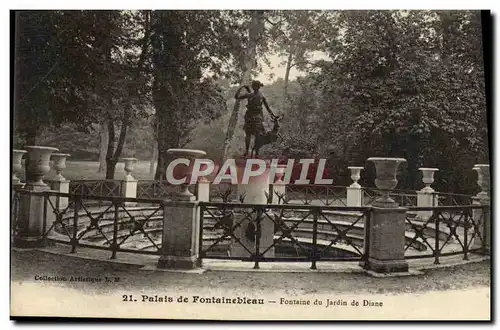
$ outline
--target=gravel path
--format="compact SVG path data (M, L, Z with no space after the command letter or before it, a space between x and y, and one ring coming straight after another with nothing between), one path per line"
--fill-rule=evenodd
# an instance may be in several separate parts
M203 274L154 271L143 271L135 266L108 263L55 255L37 251L11 251L11 280L18 282L33 282L35 275L41 276L45 275L50 276L117 277L120 281L111 283L96 283L90 284L78 282L53 282L52 285L79 289L84 287L97 293L126 290L149 290L155 288L179 291L187 290L191 291L202 290L209 288L245 292L262 293L277 292L295 295L317 293L360 293L395 294L424 292L439 290L459 290L477 287L486 288L490 287L490 265L489 261L468 264L451 268L445 268L426 271L424 275L394 278L375 278L363 273L356 274L338 273L273 273L251 272L207 271Z

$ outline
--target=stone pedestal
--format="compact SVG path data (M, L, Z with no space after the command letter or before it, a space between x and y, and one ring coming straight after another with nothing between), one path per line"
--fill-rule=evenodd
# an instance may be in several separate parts
M422 180L425 186L424 188L417 192L417 207L431 207L438 206L438 197L434 189L429 186L434 182L434 173L440 169L434 168L418 168L422 173ZM429 219L432 215L432 211L417 211L417 217L423 220Z
M51 190L55 192L65 193L69 193L70 182L70 180L63 179L65 180L57 181L52 181L51 184ZM59 198L58 205L58 209L61 210L65 209L68 205L68 197L57 197ZM56 196L51 196L50 198L54 206L57 206L57 200Z
M365 253L367 253L367 261L364 265L364 268L379 273L404 272L408 272L408 264L404 258L405 238L405 220L406 208L383 208L373 207L370 218L370 224L365 243Z
M407 209L401 207L390 197L390 193L397 185L397 171L399 164L407 160L400 158L383 158L375 157L367 159L376 165L376 175L375 184L379 189L383 189L383 194L375 200L370 216L369 225L365 225L365 252L366 262L361 264L364 268L378 273L408 272L408 264L404 259L405 237L405 218Z
M484 248L486 253L489 253L491 249L491 217L490 202L490 175L489 164L476 164L473 168L478 174L478 178L477 182L481 190L473 199L473 205L477 205L488 206L488 209L477 209L473 210L473 218L475 222L479 224L480 234L484 241ZM481 247L482 243L480 238L476 237L473 242L473 248Z
M351 171L351 178L353 182L347 189L347 206L354 206L352 207L362 206L363 200L363 191L361 185L359 185L358 181L360 178L360 173L363 167L357 167L351 166L347 168Z
M51 190L48 186L35 186L27 185L20 194L17 224L17 232L14 238L14 246L21 248L31 248L44 246L46 242L41 240L47 228L48 223L44 223L44 211L45 197L41 194L32 194L32 192L36 193L40 193Z
M193 269L201 266L201 261L199 258L199 237L200 233L199 208L197 201L174 201L169 203L164 208L162 245L161 252L161 256L156 267L164 269ZM191 197L182 197L180 198L191 199Z
M485 251L485 252L489 253L491 248L491 223L490 208L486 209L472 209L472 215L473 221L478 225L479 231L479 236L474 238L472 245L472 248L479 248L484 247ZM477 205L490 206L490 200L485 198L477 197L473 197L472 205ZM470 231L470 236L472 233ZM483 245L484 240L484 246Z
M121 187L122 197L129 198L136 198L137 196L137 185L138 181L134 178L127 178L121 182ZM135 206L138 204L135 202L125 202L126 207L127 206Z
M49 147L35 146L26 146L25 148L28 152L28 156L26 164L26 184L20 192L19 207L17 223L17 231L14 238L14 246L24 248L40 247L46 244L46 240L42 240L47 228L47 220L44 213L45 205L45 198L42 193L50 190L49 186L45 184L42 180L44 176L50 169L49 163L50 155L59 149Z
M121 193L122 197L129 198L137 198L137 184L138 180L135 179L132 175L133 170L135 169L135 165L137 162L137 158L123 158L124 164L124 169L126 173L126 177L121 183ZM125 202L125 206L134 206L138 204L135 202Z
M359 187L354 186L354 188L352 185L346 188L347 190L347 206L350 207L357 207L362 206L362 197L363 191L362 187L358 184Z
M55 208L60 211L65 209L68 207L69 203L68 197L54 196L49 196L50 200L52 204L52 207L49 203L47 206L47 213L46 230L49 230L56 219L56 215L54 212ZM55 192L65 193L69 193L70 180L63 179L61 180L53 180L50 185L51 190ZM51 232L47 234L51 235Z
M198 180L197 196L197 200L201 202L209 202L210 200L210 182L206 179L204 178L199 181Z
M250 159L241 159L236 162L238 181L237 191L239 196L244 196L243 204L267 204L269 193L269 178L270 162L265 161L265 167L264 172L257 176L249 177L248 183L242 183L244 171L247 164L251 164L256 160ZM233 226L242 221L241 225L236 228L234 232L235 236L239 238L242 244L246 246L251 251L255 251L257 237L255 234L257 227L256 218L258 213L254 212L251 216L251 220L245 217L246 213L250 213L253 209L247 208L243 214L235 214ZM273 244L274 240L274 222L263 215L260 222L260 227L261 231L259 243L260 247L259 252L263 251ZM252 256L243 246L233 239L231 246L231 256L246 257ZM274 257L274 246L263 255L266 257ZM253 165L256 171L257 165Z
M434 189L426 187L417 192L417 207L431 207L438 206L438 198L434 190ZM417 211L417 217L420 219L424 220L429 219L432 215L433 211Z

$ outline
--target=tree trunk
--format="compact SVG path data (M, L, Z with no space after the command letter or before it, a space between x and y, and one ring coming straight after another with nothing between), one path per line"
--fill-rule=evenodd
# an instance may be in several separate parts
M108 137L107 133L106 124L104 120L99 124L100 149L99 154L99 164L98 173L104 173L106 169L106 153L108 141Z
M156 166L155 166L158 161L158 151L157 140L155 139L154 141L151 159L150 161L149 174L151 176L153 176L155 174L155 170Z
M286 69L284 79L284 86L283 97L283 101L286 102L288 98L288 89L287 91L289 81L290 69L291 71L293 56L292 57L292 52L290 49L289 52L287 60Z
M115 170L117 162L115 159L110 159L110 160L106 162L106 179L109 180L113 180L114 178Z
M256 65L256 48L264 28L264 24L263 17L264 19L263 11L253 11L251 22L249 28L249 41L244 65L242 66L245 68L241 76L241 84L248 84L250 81L251 73ZM236 99L235 102L228 125L224 145L223 160L226 160L229 154L232 140L237 122L241 101Z
M110 117L107 121L107 125L108 139L106 155L106 179L114 179L114 170L116 165L116 161L114 161L114 157L115 137L115 129L113 120Z
M113 140L108 142L108 146L106 156L106 179L114 179L115 168L119 158L121 155L125 141L127 129L130 123L131 112L128 107L124 110L118 142L116 146L116 150L114 149L115 139L115 130L113 118L108 118L107 126L108 128L108 137ZM139 78L143 68L146 56L146 50L150 36L150 27L149 10L146 14L145 34L142 41L141 52L137 65L135 73L135 80L136 82ZM136 84L132 84L129 88L129 95L128 99L129 105L133 98L137 96L138 92L138 88ZM112 97L110 94L108 97L110 109L113 108ZM111 63L111 54L108 47L107 56L107 60Z

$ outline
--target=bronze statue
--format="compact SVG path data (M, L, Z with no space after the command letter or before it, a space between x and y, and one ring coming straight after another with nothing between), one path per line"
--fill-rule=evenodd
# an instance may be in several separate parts
M249 149L251 136L254 135L254 144L260 136L266 134L263 123L263 114L262 107L263 105L276 123L276 117L270 109L266 100L260 91L260 89L264 85L259 81L254 80L251 84L252 92L247 85L241 86L237 91L235 97L237 100L247 99L247 110L245 114L245 120L243 128L245 132L245 151L244 156L247 156ZM247 91L247 93L242 95L240 94L244 87ZM258 152L257 150L256 155L257 157Z

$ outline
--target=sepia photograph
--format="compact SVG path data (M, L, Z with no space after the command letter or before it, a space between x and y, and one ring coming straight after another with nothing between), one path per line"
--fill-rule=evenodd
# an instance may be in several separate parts
M492 320L491 282L492 216L490 166L492 154L492 13L488 10L285 10L281 9L201 10L62 10L12 10L10 14L11 62L10 149L10 320L59 319L265 321Z

